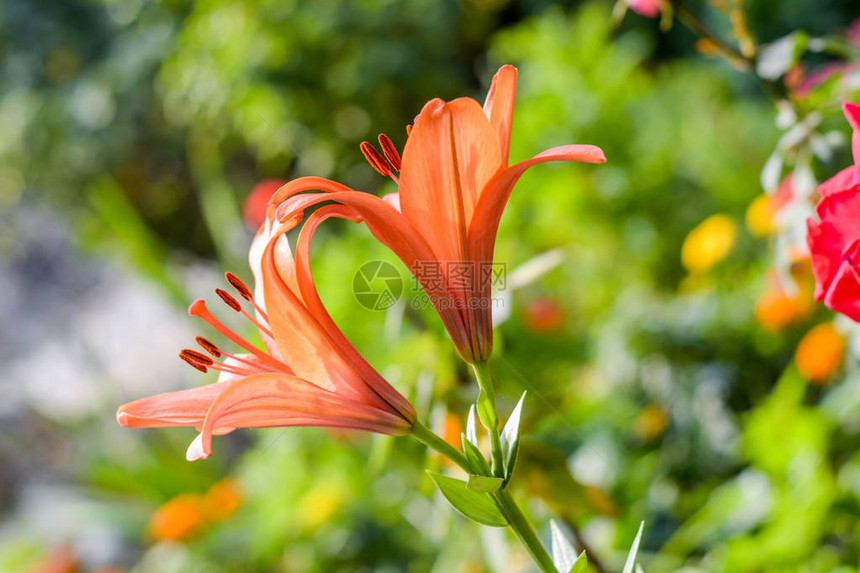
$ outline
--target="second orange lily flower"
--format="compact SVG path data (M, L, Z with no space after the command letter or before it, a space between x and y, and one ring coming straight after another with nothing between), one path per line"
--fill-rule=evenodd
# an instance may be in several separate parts
M285 426L314 426L355 429L393 435L404 435L412 432L416 417L414 407L362 357L335 324L322 304L309 273L307 262L293 256L283 225L268 219L260 229L252 245L249 258L257 286L253 293L237 276L227 273L227 280L255 313L248 313L238 299L218 288L216 292L225 303L256 326L265 346L265 351L235 333L211 313L203 300L197 300L190 306L189 313L202 319L247 353L231 354L201 336L196 341L206 353L188 349L179 353L182 359L203 372L212 369L220 371L218 382L195 388L151 396L120 406L116 418L122 426L141 428L181 426L194 426L201 432L187 450L188 461L210 457L213 436L237 429ZM298 248L307 256L307 245L318 223L342 208L335 205L319 209L310 217L299 238Z
M287 183L272 198L268 209L279 221L298 223L305 208L331 200L342 208L330 215L363 221L375 237L391 249L413 273L438 312L461 357L468 363L486 362L492 353L492 316L491 299L493 252L501 215L515 184L528 168L539 163L562 160L601 164L606 160L601 148L589 145L568 145L551 148L529 159L509 166L508 160L517 74L515 67L507 65L497 71L483 107L472 98L461 98L448 102L436 98L426 104L410 129L402 159L388 137L379 136L384 156L365 141L361 148L376 170L398 182L399 193L380 198L319 177L304 177Z

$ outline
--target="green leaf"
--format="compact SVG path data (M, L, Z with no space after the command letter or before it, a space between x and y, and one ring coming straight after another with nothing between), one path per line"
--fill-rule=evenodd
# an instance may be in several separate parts
M469 490L466 483L460 480L448 477L428 470L427 472L434 481L439 489L452 506L469 519L485 525L497 527L505 527L507 522L490 495Z
M497 431L498 427L498 418L495 410L495 406L491 397L485 391L481 390L476 403L477 414L483 426L488 429L493 429L493 431Z
M568 573L586 573L588 566L586 552L582 551L573 566Z
M463 446L463 450L471 468L474 473L487 476L491 475L491 470L489 465L483 454L480 450L477 445L468 440L466 434L461 434L461 439Z
M627 557L622 573L633 573L634 566L638 552L639 544L640 544L644 526L644 521L642 521Z
M505 467L505 482L509 481L513 473L519 446L519 430L521 419L522 408L526 394L525 391L514 408L509 417L501 434L501 445Z
M481 493L493 493L497 491L502 487L504 480L501 478L492 477L480 475L470 475L468 479L467 486L469 490Z

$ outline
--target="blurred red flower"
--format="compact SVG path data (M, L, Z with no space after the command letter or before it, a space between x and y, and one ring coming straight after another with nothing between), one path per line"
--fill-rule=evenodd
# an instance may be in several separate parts
M543 334L556 333L563 328L565 319L565 311L561 304L556 300L550 297L539 297L532 300L527 304L523 316L523 321L525 326L528 331L538 334Z
M266 179L255 185L245 202L243 209L243 219L246 225L250 228L256 230L265 222L267 208L269 201L276 191L288 181L277 179Z
M855 165L847 168L819 186L821 199L815 209L820 221L809 220L807 237L813 270L816 281L815 298L830 308L860 322L860 171L855 164L860 163L860 105L845 103L842 108L853 129L852 146Z

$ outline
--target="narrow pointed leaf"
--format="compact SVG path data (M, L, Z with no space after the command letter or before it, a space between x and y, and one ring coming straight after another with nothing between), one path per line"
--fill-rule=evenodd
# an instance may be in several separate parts
M469 519L485 525L497 527L505 527L507 522L490 495L469 490L466 483L460 480L442 475L434 472L427 472L434 481L439 489L452 506Z
M526 394L525 391L514 408L509 417L501 434L501 444L505 466L505 480L508 481L513 473L519 446L519 430L521 419L522 408Z
M558 571L562 573L567 573L573 568L577 561L577 554L575 550L555 520L550 520L552 555L553 563Z
M479 475L470 475L468 479L467 486L469 490L481 493L493 493L500 490L504 480L501 478L491 477Z
M468 440L465 434L461 434L461 440L463 445L463 449L472 471L476 474L488 476L491 475L490 467L482 452L480 450L477 445Z
M477 437L476 422L476 416L475 409L474 405L470 405L470 407L467 419L466 430L466 437L468 441L477 447L478 443Z
M633 573L635 563L644 527L644 521L642 521L627 557L622 573Z

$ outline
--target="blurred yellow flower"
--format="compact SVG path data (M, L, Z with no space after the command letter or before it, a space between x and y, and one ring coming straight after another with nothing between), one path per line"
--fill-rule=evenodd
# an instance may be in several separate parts
M306 528L310 530L315 529L332 518L342 505L345 497L345 490L342 483L332 480L324 480L317 483L309 489L299 503L298 511Z
M157 509L150 519L148 531L152 538L159 541L169 540L174 541L186 540L199 530L205 522L205 516L203 496L198 494L184 493L170 500Z
M699 273L707 271L727 256L736 242L737 228L735 222L725 214L717 214L706 219L689 232L684 241L681 252L681 260L684 267L692 273Z
M653 403L645 406L640 412L635 423L635 433L642 441L651 441L660 438L668 427L670 420L668 414L659 406Z
M763 194L756 197L748 207L746 212L745 219L746 225L752 234L758 237L763 237L772 233L775 229L774 221L776 214L776 210L770 196Z
M795 363L799 371L812 385L823 385L835 374L842 364L846 345L845 337L837 331L832 322L826 322L813 327L801 340L795 353Z
M771 194L763 194L756 197L747 209L745 219L747 227L754 236L763 237L776 233L778 229L778 222L777 218L781 210L794 199L793 178L790 174L782 180L776 190Z

